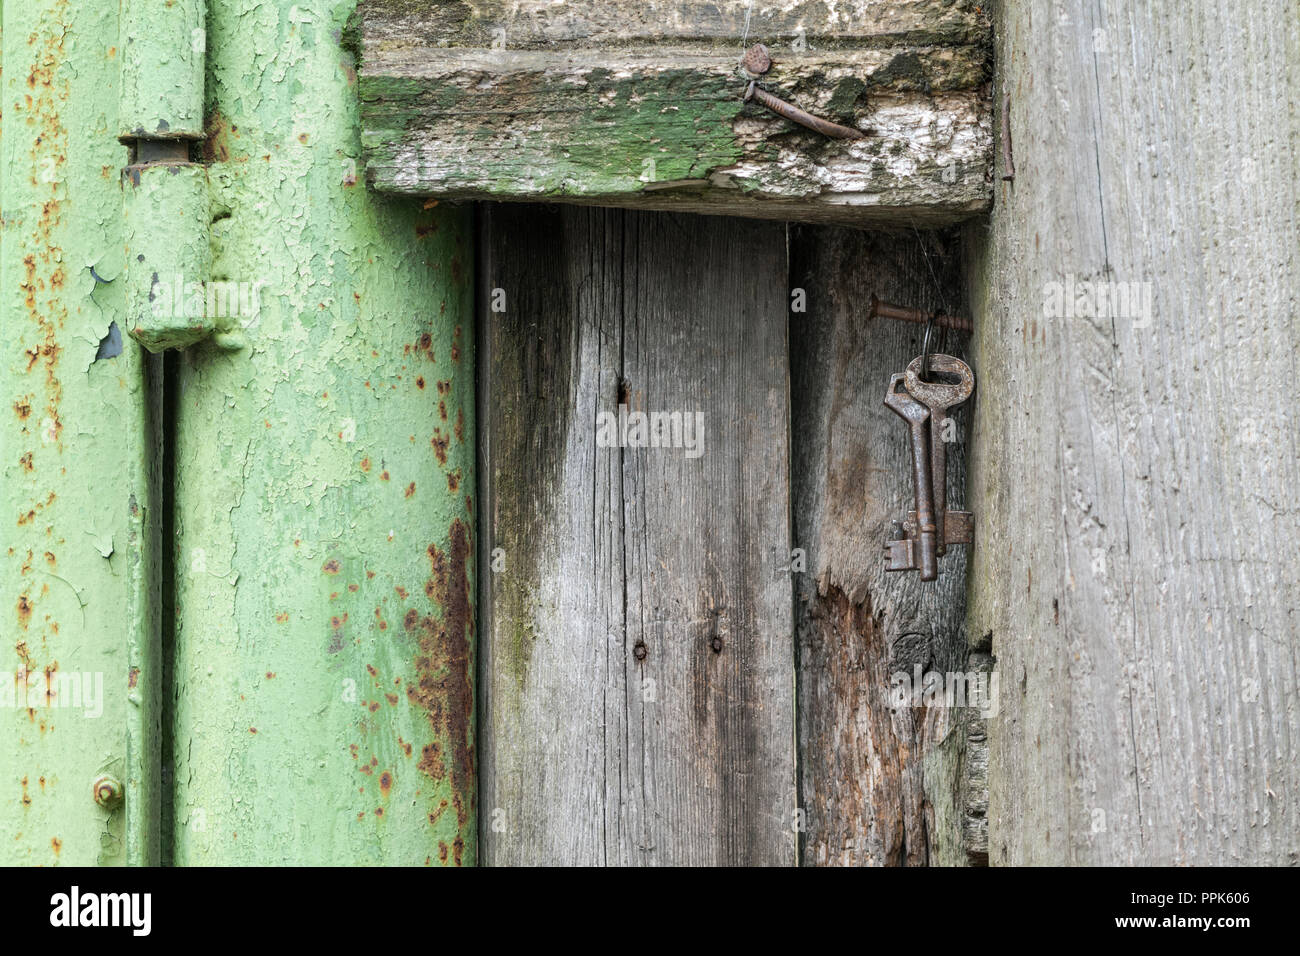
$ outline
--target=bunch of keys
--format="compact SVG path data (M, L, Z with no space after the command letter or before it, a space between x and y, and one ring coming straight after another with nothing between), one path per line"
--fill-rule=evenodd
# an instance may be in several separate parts
M972 514L967 511L946 510L946 451L943 433L949 410L965 401L973 392L974 376L968 365L958 358L943 354L930 354L927 348L922 355L913 360L904 372L892 375L884 404L906 421L910 428L915 497L915 508L903 525L904 536L886 542L887 571L919 570L921 581L934 581L938 576L937 561L951 544L969 544L972 539ZM922 366L932 375L942 376L943 380L923 381Z

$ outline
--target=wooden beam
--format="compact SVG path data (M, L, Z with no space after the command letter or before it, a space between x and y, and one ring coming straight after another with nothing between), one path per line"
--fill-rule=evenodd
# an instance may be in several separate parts
M1198 0L1176 5L1067 0L1048 18L1035 0L1001 3L999 95L1009 93L1015 180L1000 183L991 228L970 228L969 258L980 392L975 414L972 503L977 522L970 604L971 640L990 641L1002 676L1002 709L990 726L990 863L1018 865L1294 865L1300 852L1300 765L1294 757L1300 734L1300 542L1295 533L1300 454L1285 384L1295 381L1300 353L1297 152L1300 141L1300 21L1263 4Z
M882 9L862 1L833 9L822 3L781 0L757 10L745 2L676 3L661 11L627 0L558 4L496 2L414 3L409 0L363 0L359 8L360 92L367 177L378 191L446 198L569 201L745 216L859 223L953 221L987 210L990 200L991 131L986 91L990 43L988 22L977 3L904 0ZM767 90L809 112L864 132L860 140L832 140L742 99L748 82L738 58L754 40L768 45L776 65L761 81Z

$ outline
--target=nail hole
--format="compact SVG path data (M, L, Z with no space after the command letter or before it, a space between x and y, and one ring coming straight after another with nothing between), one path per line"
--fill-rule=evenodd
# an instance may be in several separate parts
M647 657L648 651L647 647L643 641L638 641L635 645L633 651L634 655L637 660L643 660Z

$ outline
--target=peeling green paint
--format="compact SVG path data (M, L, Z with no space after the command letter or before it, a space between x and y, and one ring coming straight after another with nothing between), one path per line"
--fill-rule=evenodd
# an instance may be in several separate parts
M360 181L354 62L340 40L352 3L239 0L212 6L208 23L208 141L214 279L259 284L258 309L238 321L247 347L231 353L204 342L182 353L177 414L176 568L175 853L177 863L473 863L477 852L474 717L474 439L470 216L466 210L375 197Z
M0 647L0 864L87 864L156 863L158 795L157 512L155 474L156 363L121 331L125 300L119 174L127 152L118 142L118 4L83 4L65 0L35 0L3 5L0 39L3 73L0 83L0 320L5 332L0 362L0 567L5 640ZM104 773L123 782L126 801L112 812L95 804L91 785Z
M0 504L10 529L0 540L0 574L11 624L0 677L0 863L93 864L204 863L474 863L477 850L474 715L474 485L469 212L375 197L361 183L353 62L339 40L352 3L222 3L208 21L204 169L193 165L148 167L123 184L124 129L175 135L184 111L157 92L180 92L180 73L122 68L117 7L39 0L3 7L0 124L0 297L6 345L0 364ZM154 288L153 258L181 264L186 283L223 283L239 306L214 337L189 347L177 361L174 456L176 616L168 659L160 646L161 363L128 335ZM86 674L103 692L73 709L70 683L26 700L27 674L42 681ZM122 781L125 798L117 810L96 805L91 784L106 774ZM167 124L128 122L134 96ZM149 339L156 347L185 345L186 328ZM164 711L162 667L174 670ZM128 14L168 6L144 2Z
M203 130L202 99L205 45L204 18L206 0L126 0L122 3L121 56L119 132L120 137L200 138Z
M126 255L127 314L126 324L131 336L152 352L191 345L211 332L209 312L230 310L224 288L221 303L216 302L217 285L207 285L210 257L207 172L200 164L159 164L128 167L122 178Z

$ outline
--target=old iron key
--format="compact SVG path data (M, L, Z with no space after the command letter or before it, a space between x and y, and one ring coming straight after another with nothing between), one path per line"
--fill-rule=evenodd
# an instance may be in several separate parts
M891 378L884 404L906 421L910 426L917 523L917 536L889 542L887 548L890 558L890 571L919 567L922 581L931 581L937 579L937 531L933 509L933 474L930 461L930 444L926 426L931 414L930 409L903 390L906 373L896 373Z
M950 535L947 528L946 445L943 439L944 426L949 417L948 410L966 401L974 390L974 376L968 364L953 356L935 353L929 356L931 373L956 378L956 382L921 381L920 372L924 356L919 356L909 364L904 374L905 387L909 395L930 409L929 430L929 457L932 476L931 483L938 556L944 556L947 543L969 541L969 513L952 513L962 527L951 529L959 532L957 536Z

